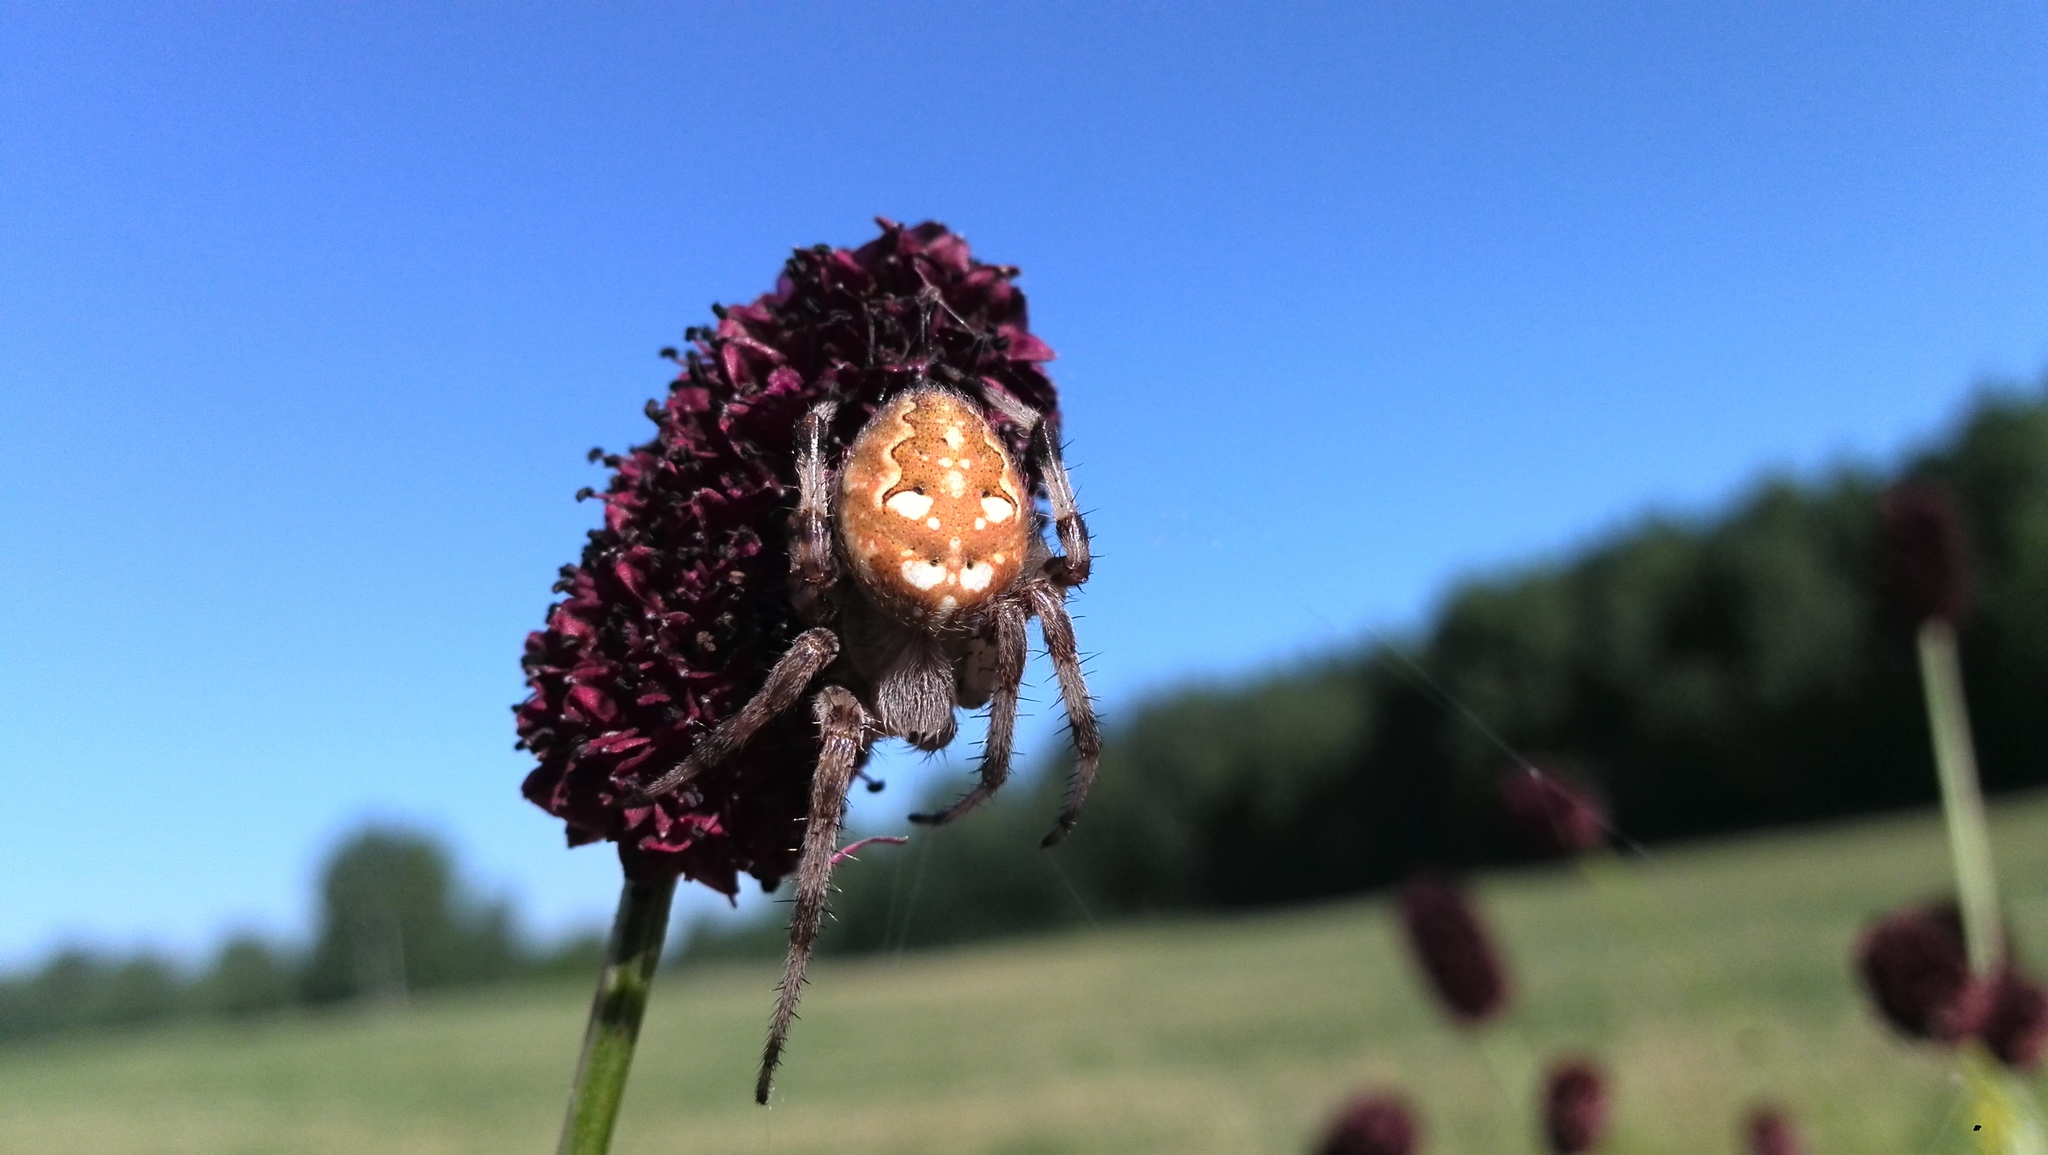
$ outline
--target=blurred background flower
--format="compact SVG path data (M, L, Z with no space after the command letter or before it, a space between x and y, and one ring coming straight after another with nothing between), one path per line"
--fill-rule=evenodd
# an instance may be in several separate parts
M1461 1024L1477 1026L1495 1018L1507 1008L1511 992L1509 975L1476 906L1462 885L1440 875L1422 875L1410 880L1400 889L1398 909L1410 952L1440 1005Z
M1513 834L1527 851L1546 857L1570 856L1596 849L1605 843L1608 822L1604 807L1586 787L1563 773L1532 762L1510 768L1501 780L1501 800Z
M1790 1115L1778 1107L1766 1105L1753 1109L1744 1123L1744 1138L1748 1155L1806 1155L1807 1150Z
M1980 1030L1985 1045L1999 1061L2012 1068L2029 1073L2038 1069L2048 1045L2048 993L2039 982L2009 963L1993 979L1988 1009Z
M1360 1094L1347 1104L1330 1125L1328 1133L1316 1151L1318 1155L1414 1155L1420 1144L1420 1129L1412 1107L1406 1099L1397 1093L1385 1091L1368 1091Z
M1888 609L1896 619L1910 626L1932 618L1959 623L1969 611L1971 594L1968 572L1968 538L1955 502L1941 486L1922 478L1899 483L1886 491L1881 505L1886 565L1883 588Z
M1906 1036L1950 1044L1974 1034L1983 1024L1990 1005L1990 988L1971 974L1958 913L1952 902L1904 909L1885 917L1865 932L1857 948L1857 965L1866 991L1887 1022Z
M1605 1075L1595 1063L1582 1058L1567 1058L1556 1062L1547 1073L1542 1091L1542 1130L1550 1150L1557 1155L1579 1155L1597 1148L1605 1135L1609 1108Z

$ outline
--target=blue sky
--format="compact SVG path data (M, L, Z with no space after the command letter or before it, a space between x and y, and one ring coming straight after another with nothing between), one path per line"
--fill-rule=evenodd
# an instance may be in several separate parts
M791 246L865 241L874 215L948 221L987 259L1023 266L1036 330L1056 348L1076 474L1104 560L1076 609L1108 713L1177 678L1225 675L1419 620L1452 579L1561 550L1652 508L1709 509L1765 471L1885 458L1939 430L1984 377L2031 377L2048 364L2048 14L2038 5L1124 5L268 5L10 4L0 35L0 964L68 939L198 951L231 925L297 934L320 852L365 817L413 821L450 837L476 877L552 929L605 917L617 872L604 850L562 851L557 824L520 800L508 707L522 695L516 656L596 512L570 495L603 479L582 452L644 439L641 403L665 386L655 351L724 302L765 291ZM911 800L895 787L860 810L888 826ZM1043 715L1026 728L1028 755L1056 745ZM896 765L899 788L935 770Z

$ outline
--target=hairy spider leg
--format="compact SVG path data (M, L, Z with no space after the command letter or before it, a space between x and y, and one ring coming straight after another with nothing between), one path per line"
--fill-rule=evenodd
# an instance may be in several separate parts
M979 391L988 407L995 411L1028 434L1035 430L1041 419L1039 412L1018 400L986 378L978 380ZM956 385L966 382L964 376L956 371L948 370Z
M831 613L826 593L841 579L833 537L830 478L825 443L838 403L828 400L811 407L799 424L796 460L799 501L789 520L792 533L791 570L798 583L795 600L806 619L817 625Z
M1047 577L1065 588L1079 586L1088 580L1091 567L1091 543L1063 458L1058 436L1041 417L1035 429L1039 452L1039 466L1047 489L1056 532L1064 556L1050 559L1046 567Z
M790 944L782 983L755 1090L756 1103L766 1104L800 995L811 950L825 912L831 873L848 792L870 723L855 694L840 686L827 684L814 699L814 710L821 730L821 750L812 785L812 794L789 931Z
M1048 578L1067 588L1087 582L1091 567L1090 539L1076 499L1059 440L1041 413L985 381L981 393L988 406L1030 434L1034 462L1045 485L1052 511L1054 527L1064 555L1047 560L1046 571Z
M1065 609L1063 591L1048 582L1033 581L1025 588L1039 622L1068 716L1071 736L1076 753L1075 773L1065 805L1054 826L1041 843L1045 848L1056 844L1072 829L1080 815L1098 768L1101 750L1100 732L1082 674L1071 620Z
M987 735L977 785L945 811L910 815L911 822L939 825L951 822L984 802L1004 784L1010 771L1020 691L1028 652L1026 631L1027 611L1021 599L1013 595L1004 597L993 606L997 666L991 698Z
M792 707L813 678L834 660L841 645L833 631L819 626L800 634L770 673L764 685L736 712L703 736L681 764L640 790L640 798L651 800L686 785L700 773L734 755L763 726Z

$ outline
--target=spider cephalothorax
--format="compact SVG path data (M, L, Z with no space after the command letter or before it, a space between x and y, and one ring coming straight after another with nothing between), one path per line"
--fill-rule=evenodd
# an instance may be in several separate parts
M1077 819L1099 756L1099 739L1063 599L1089 575L1089 545L1053 433L1039 415L998 391L943 388L918 374L865 421L838 462L831 460L837 403L818 402L801 418L794 464L798 504L790 520L791 598L810 628L798 635L751 700L699 740L685 761L642 788L649 799L679 790L741 749L760 729L807 701L822 733L799 869L788 964L757 1087L757 1098L765 1103L823 912L848 788L873 742L896 736L923 750L938 750L954 739L957 709L990 706L988 734L977 785L948 809L913 820L947 823L987 799L1008 776L1026 648L1026 622L1037 617L1059 681L1078 757L1074 788L1045 845L1058 841ZM992 416L1026 432L1030 455L1020 464L993 427ZM1044 540L1049 519L1063 551L1056 556ZM1050 517L1038 511L1035 478L1049 501Z

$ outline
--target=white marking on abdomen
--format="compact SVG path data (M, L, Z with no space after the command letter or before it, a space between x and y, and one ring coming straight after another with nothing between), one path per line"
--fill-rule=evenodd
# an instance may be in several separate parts
M905 490L888 499L885 504L890 510L907 519L916 520L926 517L934 503L934 499L928 495L911 490Z
M905 581L920 591L930 590L938 585L948 577L947 567L941 563L926 561L905 561L901 567L901 573Z

